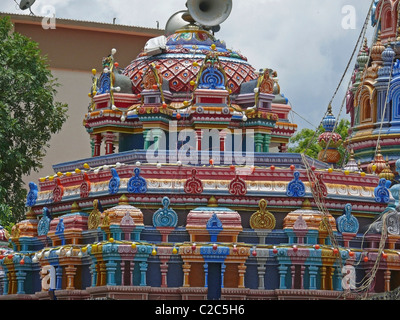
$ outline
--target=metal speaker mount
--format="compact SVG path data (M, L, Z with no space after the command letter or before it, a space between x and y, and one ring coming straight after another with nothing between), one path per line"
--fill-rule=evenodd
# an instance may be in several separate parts
M195 21L199 24L206 27L211 27L218 26L228 18L231 12L232 8L232 0L187 0L186 5L190 14Z

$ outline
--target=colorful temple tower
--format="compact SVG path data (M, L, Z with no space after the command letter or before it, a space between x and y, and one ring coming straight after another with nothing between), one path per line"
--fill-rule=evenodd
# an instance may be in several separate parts
M350 115L352 125L351 134L347 142L349 150L354 150L354 155L357 161L360 161L362 169L371 172L373 164L377 165L376 172L378 174L386 167L386 160L394 171L396 161L399 157L398 143L400 111L398 102L399 65L399 43L400 37L398 23L399 10L398 1L376 1L372 13L372 24L375 28L375 34L373 42L369 48L366 40L357 58L357 64L354 71L352 85L348 92L347 101L347 111Z
M222 41L216 39L210 26L201 19L193 17L194 4L189 0L188 9L181 16L181 25L168 35L150 40L142 52L126 68L119 68L116 49L103 59L100 75L94 68L89 97L91 103L83 121L90 138L92 157L54 165L54 173L29 185L26 219L15 225L8 240L14 251L0 257L0 266L4 272L1 299L73 300L96 299L183 299L354 299L389 292L400 286L400 225L398 210L399 193L397 183L392 186L390 166L384 161L383 176L376 175L376 166L370 174L361 170L356 161L361 158L361 167L372 160L360 154L364 141L373 141L376 119L371 98L383 99L372 86L383 81L389 61L394 55L389 46L382 50L393 34L383 22L381 36L371 51L376 59L370 67L365 58L370 52L365 45L360 55L348 106L352 115L353 131L348 143L354 151L344 168L331 167L338 162L336 149L342 140L334 131L335 118L329 108L323 123L327 132L318 141L329 150L329 160L321 154L320 162L300 154L287 153L287 145L297 126L287 119L291 109L278 84L276 71L268 68L256 72L243 55L228 49ZM359 107L352 102L359 99L367 104ZM382 139L382 153L388 150Z

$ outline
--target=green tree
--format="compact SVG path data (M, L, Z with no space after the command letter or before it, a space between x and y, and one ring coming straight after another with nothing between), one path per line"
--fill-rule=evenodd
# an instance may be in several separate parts
M303 129L292 137L290 140L290 145L287 152L296 153L305 153L312 158L317 159L318 157L318 153L323 149L318 143L318 138L321 133L325 132L324 128L321 125L317 131L307 128ZM338 124L335 131L341 135L343 141L345 141L348 135L348 130L350 127L350 121L346 119L341 119ZM343 144L337 149L340 153L342 158L341 162L346 162L348 157L348 155L345 148ZM343 161L343 157L345 157L344 161Z
M26 187L22 179L24 175L29 175L33 170L38 171L42 166L42 162L52 134L57 133L61 128L67 117L67 105L54 101L58 84L52 75L46 58L42 56L37 43L22 35L13 31L13 27L9 17L0 19L0 146L1 153L0 158L0 223L6 227L19 221L25 216L25 201L27 193Z

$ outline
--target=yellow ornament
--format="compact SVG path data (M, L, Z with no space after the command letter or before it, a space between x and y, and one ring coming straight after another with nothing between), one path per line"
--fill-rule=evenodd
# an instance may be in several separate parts
M378 167L374 164L373 166L372 164L372 171L375 172L377 168Z
M87 251L87 247L83 247L81 250L83 251L81 252L86 252Z
M113 243L114 242L114 238L110 237L112 238L109 238L109 242Z
M193 86L195 85L195 81L191 80L193 81L190 81L190 85Z
M90 168L89 164L86 163L82 166L86 169L90 169Z
M60 178L63 174L61 172L57 172L57 174Z
M154 257L157 253L155 249L153 247L152 254Z
M189 102L187 101L183 101L183 105L186 106L190 105L189 104Z
M41 182L45 182L46 178L44 177L43 177L38 180Z
M66 176L70 177L72 174L71 172L66 172Z
M194 63L193 61L193 66L196 67L200 66L199 65L196 61Z
M131 249L136 249L136 243L132 243L131 247L133 248Z
M97 71L96 69L92 69L92 74L95 75L96 75Z
M75 173L79 174L80 172L81 174L81 170L78 168L76 168L75 171Z
M363 178L364 176L365 178L366 174L365 172L361 172L360 174Z
M344 171L345 175L349 175L350 171L348 170L346 170Z
M216 45L214 44L212 44L211 47L212 50L216 50Z
M172 251L173 254L177 254L177 252L178 252L176 248L174 247Z
M54 180L54 176L49 176L49 181L53 181Z

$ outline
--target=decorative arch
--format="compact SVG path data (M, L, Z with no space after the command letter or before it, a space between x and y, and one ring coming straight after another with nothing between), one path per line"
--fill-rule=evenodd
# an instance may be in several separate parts
M381 12L381 40L387 40L388 38L395 37L398 19L398 14L397 10L398 6L398 0L394 1L381 0L376 8L375 15L375 20L378 20Z
M389 121L400 121L400 77L395 77L392 81L389 89L387 102L388 104L387 109L390 104L391 110L389 117L390 117Z
M377 120L377 94L375 88L369 83L362 86L357 92L354 99L354 104L355 108L359 107L359 117L358 115L360 125L365 124L374 124Z

